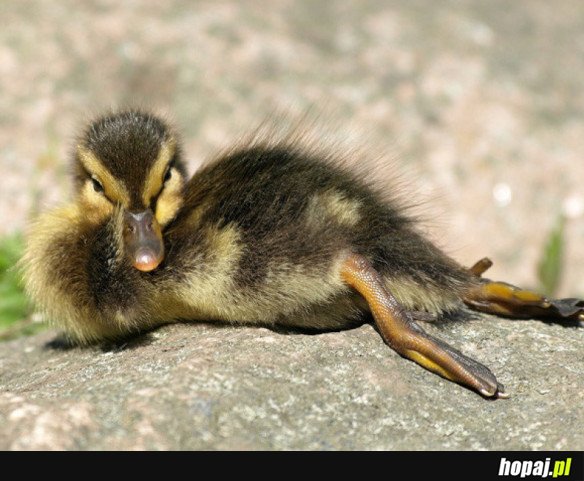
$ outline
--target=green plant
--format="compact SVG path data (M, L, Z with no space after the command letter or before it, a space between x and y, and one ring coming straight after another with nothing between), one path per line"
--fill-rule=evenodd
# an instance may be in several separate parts
M565 218L561 214L557 220L556 224L550 233L547 240L537 267L537 271L540 288L547 296L553 297L557 291L560 284L563 268Z
M0 339L5 339L38 331L39 324L33 323L31 317L31 312L28 301L23 289L21 277L16 265L23 251L24 244L22 235L18 233L0 238Z
M27 301L23 291L18 272L15 265L21 255L23 243L21 235L18 234L0 238L0 328L10 325L26 316L28 309Z

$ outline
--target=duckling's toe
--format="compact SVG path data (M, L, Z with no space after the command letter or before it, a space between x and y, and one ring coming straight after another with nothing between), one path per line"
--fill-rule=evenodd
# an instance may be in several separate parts
M492 398L505 397L504 386L497 381L495 376L486 366L468 357L443 341L427 334L412 318L410 313L404 309L393 295L386 289L379 275L365 258L357 255L348 256L343 268L342 275L345 282L357 290L367 302L382 336L392 348L403 356L412 360L425 368L446 378L475 390L486 397Z
M403 354L430 370L437 373L446 378L476 390L486 398L504 398L508 396L505 392L504 386L497 379L491 370L481 363L465 355L445 342L426 333L416 325L416 338L410 342L411 346L407 347Z

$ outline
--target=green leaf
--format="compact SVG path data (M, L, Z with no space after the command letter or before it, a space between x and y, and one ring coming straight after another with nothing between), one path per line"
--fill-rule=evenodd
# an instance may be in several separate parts
M24 243L21 234L15 234L0 238L0 327L6 327L29 316L30 311L28 302L22 286L20 275L15 266L22 254Z
M542 255L538 264L538 279L540 284L540 288L546 296L553 297L557 291L560 283L563 269L564 241L564 231L565 221L564 217L560 215L555 226L550 233L546 242Z

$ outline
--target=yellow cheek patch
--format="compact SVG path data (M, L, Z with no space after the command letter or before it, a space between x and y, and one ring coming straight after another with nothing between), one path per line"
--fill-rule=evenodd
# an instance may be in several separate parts
M183 181L181 176L176 169L172 169L172 175L164 187L157 200L155 214L157 220L161 226L166 225L169 221L173 219L183 203L182 187Z
M94 189L91 181L87 181L81 190L80 197L83 208L84 215L92 222L99 222L105 218L112 214L114 208L112 203L105 198L103 194L98 193Z
M79 144L77 149L79 159L89 174L95 175L103 186L105 195L113 202L121 203L123 206L128 207L130 203L130 197L126 187L113 176L104 166L95 155L94 153ZM91 198L88 194L84 197ZM83 188L85 193L86 187Z
M176 151L176 140L173 138L168 139L170 140L165 141L159 151L158 156L148 174L142 193L142 200L145 206L148 206L153 198L160 192L163 186L163 178L170 162Z

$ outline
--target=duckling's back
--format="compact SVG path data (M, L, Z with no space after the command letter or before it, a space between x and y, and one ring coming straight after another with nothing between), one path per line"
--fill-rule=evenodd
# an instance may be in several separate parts
M332 156L288 144L275 145L254 145L237 149L221 157L198 172L187 185L184 208L167 232L169 250L167 270L179 262L193 266L189 285L198 285L202 291L190 294L194 302L208 306L206 314L235 321L269 322L315 328L338 328L361 319L367 309L361 298L341 281L340 266L349 253L360 254L368 259L400 302L410 310L424 310L435 314L460 308L462 294L474 281L471 275L418 233L415 224L401 204L372 186L366 178ZM202 296L217 302L212 307Z
M503 282L493 282L480 276L492 264L486 257L467 270L459 266L420 234L403 204L395 200L390 187L369 181L379 177L353 167L372 165L354 153L352 163L346 163L347 153L334 156L297 135L282 141L255 140L218 157L185 183L186 175L176 134L164 122L145 112L123 111L93 121L74 150L75 196L72 203L42 214L32 227L22 264L27 291L47 317L66 329L70 336L82 343L118 338L165 323L180 320L211 320L329 329L345 328L371 314L384 340L399 353L438 374L472 388L487 397L506 397L505 390L488 368L440 340L428 335L413 320L425 315L413 311L447 314L468 305L471 309L522 318L536 316L568 323L584 321L584 301L577 299L551 299Z

